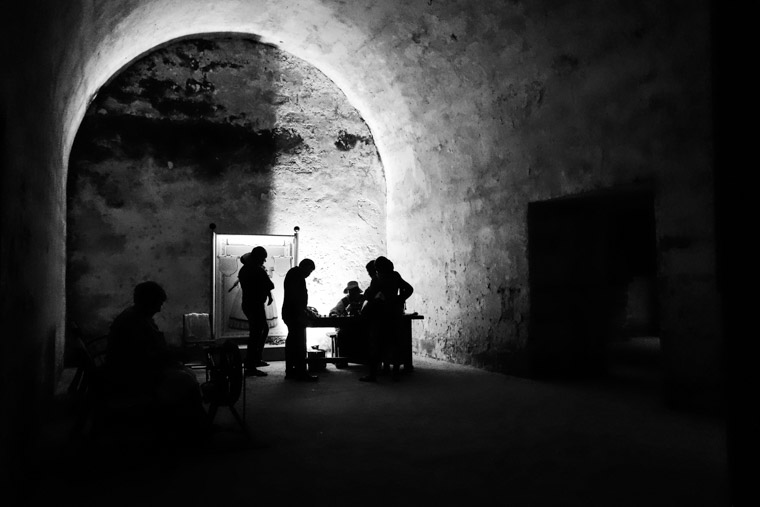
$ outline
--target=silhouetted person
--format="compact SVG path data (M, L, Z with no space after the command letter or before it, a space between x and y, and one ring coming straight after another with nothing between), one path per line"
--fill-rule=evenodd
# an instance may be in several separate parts
M377 262L373 259L368 262L365 267L366 271L370 278L370 285L376 280L377 276L376 268L375 267L375 262Z
M155 282L147 281L139 284L134 288L133 298L134 304L119 314L111 325L107 346L105 367L114 395L143 397L151 400L161 411L171 429L191 432L206 429L207 418L202 403L200 388L195 373L173 357L166 343L164 335L155 324L153 316L160 311L167 297L163 288Z
M271 305L273 300L271 291L275 287L263 266L269 254L263 247L257 246L249 253L245 254L240 258L243 265L238 275L242 293L242 310L248 320L249 332L245 364L245 376L266 376L266 373L257 368L269 365L262 360L263 351L269 331L269 327L266 316L265 305Z
M348 316L359 315L365 299L362 290L357 281L349 281L343 292L347 295L340 299L336 305L330 310L329 315L332 316Z
M398 374L401 362L400 326L405 302L413 292L413 287L400 276L394 269L393 263L383 255L376 259L375 264L377 276L365 293L366 303L364 311L368 315L369 325L370 352L369 363L369 374L359 379L372 382L376 381L378 364L384 360L388 363L393 362L394 379L398 379Z
M365 299L362 289L356 281L349 281L343 292L347 295L340 299L336 305L329 312L329 316L359 316ZM346 357L354 357L358 356L363 344L361 342L363 335L361 327L356 323L346 327L336 328L336 342L341 356ZM338 366L345 366L344 362Z
M315 269L315 263L310 259L303 259L298 266L292 268L287 272L284 282L284 300L282 310L283 320L288 328L288 333L285 346L286 358L286 373L285 378L306 381L315 381L319 378L308 374L306 368L306 312L308 304L308 293L306 285L306 279Z

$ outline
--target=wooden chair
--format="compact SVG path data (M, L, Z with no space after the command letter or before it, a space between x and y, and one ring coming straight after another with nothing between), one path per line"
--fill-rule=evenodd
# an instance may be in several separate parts
M116 421L126 423L133 427L134 420L151 427L156 407L155 399L148 395L121 395L114 392L104 368L109 336L105 335L86 341L81 337L77 337L77 370L67 391L72 398L75 415L75 421L71 431L71 437L77 437L85 435L96 436L104 429Z
M107 336L102 336L87 342L80 336L76 337L75 360L77 367L75 374L67 391L72 398L75 415L75 421L71 431L72 436L78 436L84 434L88 426L94 423L96 407L101 396L104 379L103 366L107 344Z
M208 313L189 313L183 315L183 333L182 338L184 351L187 356L185 363L186 366L196 369L201 369L206 367L205 361L206 357L205 350L210 347L214 346L216 342L212 334L210 317Z

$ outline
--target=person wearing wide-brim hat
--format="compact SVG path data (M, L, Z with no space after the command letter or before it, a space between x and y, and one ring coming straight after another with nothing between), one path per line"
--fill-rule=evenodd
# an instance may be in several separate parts
M336 305L329 312L329 316L339 316L343 317L359 315L365 300L363 292L357 281L349 281L343 291L347 295L340 299ZM361 331L356 325L336 328L336 342L338 355L347 358L353 358L365 355L362 349ZM342 367L347 364L347 360L340 362L336 362L336 367Z
M357 281L349 281L343 291L343 293L347 295L340 299L336 305L330 310L329 315L332 316L337 316L358 315L365 300L362 290Z
M349 281L343 291L345 295L351 293L355 294L359 293L359 294L363 292L358 282L356 281Z

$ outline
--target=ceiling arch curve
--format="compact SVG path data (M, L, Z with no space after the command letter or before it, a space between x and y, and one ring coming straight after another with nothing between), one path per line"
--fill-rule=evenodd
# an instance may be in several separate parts
M412 158L396 125L405 124L410 114L404 98L394 85L396 78L386 59L373 51L370 30L341 15L318 0L303 0L287 5L269 0L248 1L236 0L222 0L212 3L201 0L160 0L151 2L134 1L127 7L106 1L83 15L82 28L87 45L67 54L65 64L82 78L71 85L73 89L61 89L64 104L63 163L66 167L72 144L87 107L102 86L132 62L154 49L182 38L222 33L249 36L276 46L316 67L335 83L366 121L372 133L386 171L386 177ZM98 21L88 24L88 18Z

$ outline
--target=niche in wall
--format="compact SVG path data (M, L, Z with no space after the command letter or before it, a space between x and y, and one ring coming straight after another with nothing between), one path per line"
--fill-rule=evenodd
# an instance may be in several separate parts
M653 192L650 186L644 185L539 202L530 203L528 210L528 240L531 300L530 335L528 347L533 375L540 377L583 377L607 375L615 365L610 351L618 344L643 337L656 339L658 332L658 308L655 288L657 259Z

